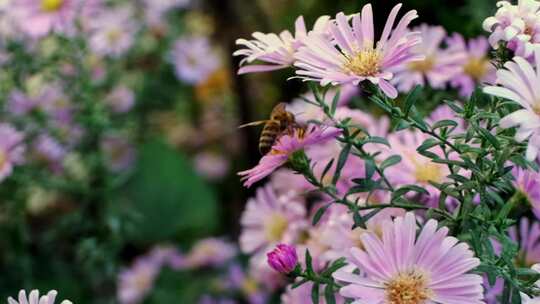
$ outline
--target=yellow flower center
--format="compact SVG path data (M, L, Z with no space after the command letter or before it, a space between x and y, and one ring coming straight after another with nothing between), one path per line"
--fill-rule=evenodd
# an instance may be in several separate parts
M265 234L267 239L271 242L277 242L281 240L284 233L288 226L288 222L286 218L281 214L272 214L267 220L265 224Z
M534 104L532 105L532 109L534 112L535 113L540 116L540 100L539 100Z
M259 288L258 289L258 284L256 280L253 279L248 277L243 282L241 288L243 292L247 295L252 295L257 293Z
M121 30L119 29L112 29L107 32L107 40L111 43L115 43L121 38L122 34Z
M374 76L378 73L380 69L380 65L381 55L379 51L374 49L366 49L356 53L354 56L348 56L347 61L344 66L345 70L346 70L356 75L366 77L370 76Z
M468 63L464 66L464 73L468 75L472 78L477 81L479 81L486 75L488 68L489 61L485 58L471 58Z
M435 65L435 60L433 57L429 56L423 60L415 61L408 63L408 66L410 70L422 73L426 73L432 70Z
M430 297L431 292L427 285L426 278L424 274L420 272L410 271L412 272L399 274L396 278L389 282L385 285L386 293L387 303L392 304L424 304Z
M436 182L440 182L444 179L444 175L439 164L432 163L428 163L426 164L418 164L416 165L415 176L418 182L428 183L430 181Z
M41 0L41 6L43 11L50 12L58 11L62 6L64 2L64 0Z
M6 164L7 164L8 160L6 152L5 152L2 150L0 150L0 170L2 170Z

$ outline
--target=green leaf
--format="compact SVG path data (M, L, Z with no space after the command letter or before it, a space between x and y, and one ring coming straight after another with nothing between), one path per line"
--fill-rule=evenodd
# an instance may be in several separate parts
M319 294L319 285L318 283L314 283L312 287L311 295L312 303L314 304L318 304L319 302L320 297Z
M334 175L332 180L332 184L335 186L341 175L341 172L343 168L344 167L350 153L351 148L351 144L346 144L348 145L345 145L341 152L339 156L338 161Z
M405 106L404 110L405 112L405 116L409 116L408 115L411 109L415 104L419 98L422 92L422 86L418 85L407 95L407 96L405 100Z
M131 203L124 206L119 206L137 214L139 218L134 225L136 229L130 233L129 238L135 241L146 243L170 240L173 236L184 236L197 237L213 232L216 226L217 210L216 200L211 189L201 180L191 167L187 159L174 149L160 142L155 141L144 145L140 149L137 169L127 186L126 191Z
M327 284L325 287L325 296L326 304L336 304L335 296L333 286L333 284Z
M425 140L417 149L418 152L423 151L425 151L439 144L439 141L433 138L429 138Z
M340 97L340 91L339 89L336 93L336 94L333 99L330 110L330 114L333 116L334 115L337 108L337 105L339 101Z
M402 158L402 157L398 155L395 155L391 156L385 160L380 164L380 170L384 170L395 165L396 165L401 162Z
M456 121L450 120L441 120L443 121L439 121L432 126L432 129L435 130L441 128L446 128L450 127L452 130L455 129L458 125L458 123Z
M325 213L330 206L330 204L328 204L324 206L319 208L315 214L313 218L312 223L313 226L317 225L321 218Z
M362 144L373 143L386 145L386 146L390 147L390 145L387 139L385 138L375 136L371 136L369 137L368 137L363 140L362 139Z
M323 180L324 180L325 177L327 173L328 173L332 166L334 162L334 161L333 157L327 164L324 169L323 171L320 179Z

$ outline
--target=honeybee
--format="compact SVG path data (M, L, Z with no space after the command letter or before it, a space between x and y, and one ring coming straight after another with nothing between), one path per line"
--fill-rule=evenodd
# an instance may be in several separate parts
M259 150L262 156L269 153L276 140L284 132L291 129L296 126L295 118L294 114L286 110L286 103L280 103L275 106L271 112L269 120L265 120L253 122L239 126L239 128L242 128L250 126L256 126L264 124L264 126L259 139Z

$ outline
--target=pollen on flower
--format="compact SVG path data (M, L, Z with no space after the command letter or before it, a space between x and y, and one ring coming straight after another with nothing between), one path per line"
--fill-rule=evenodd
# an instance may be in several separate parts
M354 56L347 57L347 61L344 67L347 71L354 73L355 75L367 77L370 76L375 76L380 70L381 53L377 50L373 49L366 49L356 53Z
M540 100L538 100L532 107L532 109L536 114L540 116Z
M265 233L268 240L276 242L280 240L288 226L288 222L286 217L281 214L277 213L270 216L266 222L265 229Z
M438 182L442 181L444 177L439 164L430 163L428 164L417 164L416 166L415 175L416 179L420 182L428 183L429 181Z
M464 73L468 75L472 78L477 81L479 81L485 76L488 71L489 61L485 58L471 58L468 63L464 66Z
M42 0L41 2L41 6L44 11L48 12L52 12L56 11L60 9L64 2L64 0Z
M410 69L411 70L416 71L422 73L426 73L430 71L434 68L435 64L435 59L432 57L427 57L423 60L410 62L408 65Z
M426 303L426 301L429 297L431 292L427 286L426 277L422 272L413 271L399 274L396 278L386 284L386 296L389 304L421 304Z

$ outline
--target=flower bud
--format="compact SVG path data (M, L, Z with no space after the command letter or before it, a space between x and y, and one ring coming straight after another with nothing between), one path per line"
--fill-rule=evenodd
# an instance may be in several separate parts
M275 249L267 254L267 260L269 265L275 270L281 273L287 274L295 270L298 262L298 259L295 247L289 245L283 244L278 244Z

